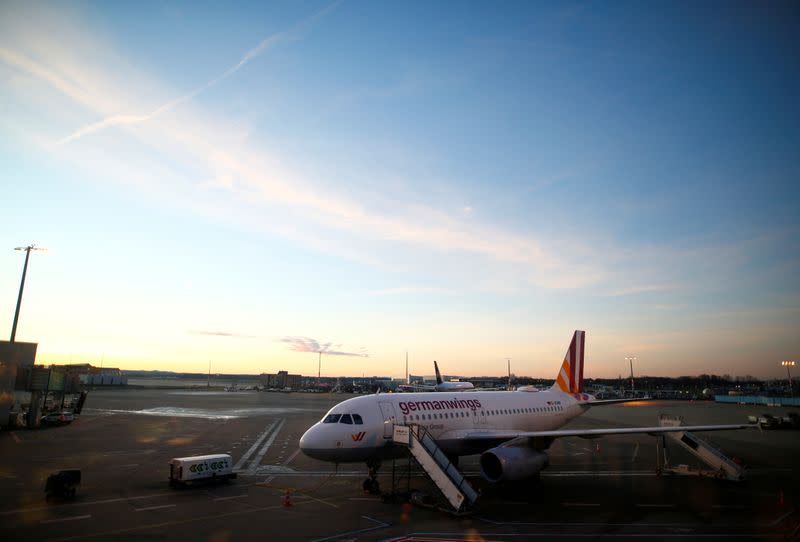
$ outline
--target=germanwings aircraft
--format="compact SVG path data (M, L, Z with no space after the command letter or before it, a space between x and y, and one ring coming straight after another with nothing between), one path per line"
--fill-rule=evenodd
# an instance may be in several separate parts
M393 425L423 425L454 464L459 456L479 454L482 475L491 482L519 480L535 476L550 462L546 451L557 437L575 437L592 438L608 435L645 433L652 434L679 431L708 431L742 429L749 425L717 425L588 429L558 429L591 407L627 401L632 399L598 400L583 391L585 331L575 331L553 387L544 391L522 388L517 391L475 391L471 393L436 394L424 393L380 394L351 398L336 405L318 422L306 431L300 440L300 449L309 457L336 463L366 461L370 475L363 487L377 493L376 472L382 460L402 457L407 450L392 443Z
M404 384L399 387L404 390L423 391L449 392L460 391L473 390L474 388L473 384L469 382L455 381L444 381L441 376L438 366L438 362L434 361L436 380L436 385L420 385Z

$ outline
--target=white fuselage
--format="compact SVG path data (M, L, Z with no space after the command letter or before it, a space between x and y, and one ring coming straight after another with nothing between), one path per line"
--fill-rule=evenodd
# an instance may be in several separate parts
M334 406L322 420L307 430L300 440L300 448L307 456L336 463L399 457L403 451L392 444L393 425L398 424L418 424L425 427L445 453L456 456L480 453L496 445L503 440L471 438L489 431L540 431L557 429L586 410L572 394L551 390L535 392L480 391L469 393L421 393L379 394L352 398ZM583 400L592 398L584 395Z

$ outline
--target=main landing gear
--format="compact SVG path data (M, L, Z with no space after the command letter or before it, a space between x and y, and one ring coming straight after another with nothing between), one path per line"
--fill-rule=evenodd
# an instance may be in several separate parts
M377 472L381 464L380 460L367 460L368 472L368 478L364 480L362 487L365 493L376 495L380 494L380 485L376 478L377 476Z

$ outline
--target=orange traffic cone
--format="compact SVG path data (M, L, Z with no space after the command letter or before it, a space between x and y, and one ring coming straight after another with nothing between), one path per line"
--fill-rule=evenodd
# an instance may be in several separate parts
M282 506L285 507L291 507L293 506L291 500L291 492L288 490L286 490L284 496Z

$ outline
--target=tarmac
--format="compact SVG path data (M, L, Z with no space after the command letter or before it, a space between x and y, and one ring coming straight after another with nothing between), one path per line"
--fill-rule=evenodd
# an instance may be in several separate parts
M656 471L656 438L645 435L607 437L595 440L568 438L557 440L550 450L550 464L538 481L492 486L480 479L476 457L462 459L461 468L481 492L474 514L459 517L401 502L386 502L361 490L367 467L357 464L334 465L307 458L297 448L301 434L335 404L350 396L333 394L201 391L153 389L92 390L82 416L71 425L46 429L3 431L0 441L0 540L198 540L217 541L261 539L333 541L356 540L589 540L593 539L658 540L692 539L800 540L800 516L796 509L800 492L800 430L749 430L706 433L704 437L748 466L746 481L734 482L691 476L657 476ZM751 414L786 412L781 408L699 402L660 401L596 407L571 423L574 427L656 426L659 413L682 415L687 424L744 423ZM172 490L167 484L171 457L230 452L239 471L238 479L224 484ZM44 483L50 472L67 468L81 468L83 479L73 500L45 502ZM435 488L418 472L397 482L399 489L419 489L435 495ZM383 465L379 477L383 491L392 489L392 463ZM671 446L671 462L697 465L689 455ZM394 466L399 469L409 463L403 459Z

